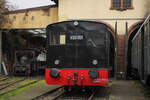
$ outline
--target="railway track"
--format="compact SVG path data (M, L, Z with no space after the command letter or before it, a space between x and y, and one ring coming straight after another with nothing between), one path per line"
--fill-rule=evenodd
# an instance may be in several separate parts
M5 78L1 80L0 87L0 97L6 94L14 91L25 87L29 85L35 84L36 83L40 81L40 79L33 80L28 78L13 78L15 79L9 78Z
M1 96L8 93L16 90L19 89L26 87L26 86L34 84L38 82L40 80L36 80L29 82L23 85L17 87L9 90L9 89L4 92L0 93L0 97ZM20 82L21 82L21 81L20 80Z
M16 80L11 82L7 82L0 85L0 90L4 89L14 84L25 80L27 78L23 78L23 79Z
M48 93L42 95L36 98L32 99L33 100L109 100L109 96L111 89L111 87L98 87L95 89L88 89L84 92L83 93L82 89L77 89L79 88L74 89L70 92L66 92L63 87L56 89Z
M52 100L59 97L60 96L64 93L64 87L62 86L63 87L59 87L50 91L39 96L32 99L30 100L46 100L47 97L49 99ZM51 95L50 96L50 94L51 94Z
M7 78L9 77L0 79L0 82L4 81L10 78Z

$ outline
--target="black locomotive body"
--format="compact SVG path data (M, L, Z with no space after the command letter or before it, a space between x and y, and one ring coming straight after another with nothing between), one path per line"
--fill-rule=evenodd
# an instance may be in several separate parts
M108 30L106 26L103 24L91 22L78 21L80 22L79 25L73 25L77 22L71 21L70 22L66 22L57 24L53 24L47 27L48 33L47 35L48 39L48 47L47 60L48 65L51 65L51 67L57 67L59 68L63 66L63 68L74 68L79 67L88 68L92 68L96 66L101 66L101 68L106 68L113 69L111 68L113 65L113 59L111 59L113 55L111 55L111 49L112 51L113 53L112 45L113 47L112 41L111 39L112 35ZM57 64L55 64L55 60L58 60L56 59L60 60L60 62L57 66ZM98 62L96 65L92 64L92 62L98 60Z

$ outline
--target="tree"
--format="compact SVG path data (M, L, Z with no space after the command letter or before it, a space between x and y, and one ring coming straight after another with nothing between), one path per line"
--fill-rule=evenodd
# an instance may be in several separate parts
M3 13L8 11L6 4L6 0L0 0L0 26L3 24L1 23L7 20L7 19L4 15Z

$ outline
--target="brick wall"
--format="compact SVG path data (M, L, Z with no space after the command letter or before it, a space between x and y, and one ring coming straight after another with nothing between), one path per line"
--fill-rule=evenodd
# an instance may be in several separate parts
M117 62L117 71L120 72L125 72L125 35L118 35L118 49Z

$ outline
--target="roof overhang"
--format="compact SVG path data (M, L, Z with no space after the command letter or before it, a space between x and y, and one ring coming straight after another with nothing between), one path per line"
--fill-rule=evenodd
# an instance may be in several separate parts
M51 0L54 1L58 6L58 2L60 1L56 0Z

